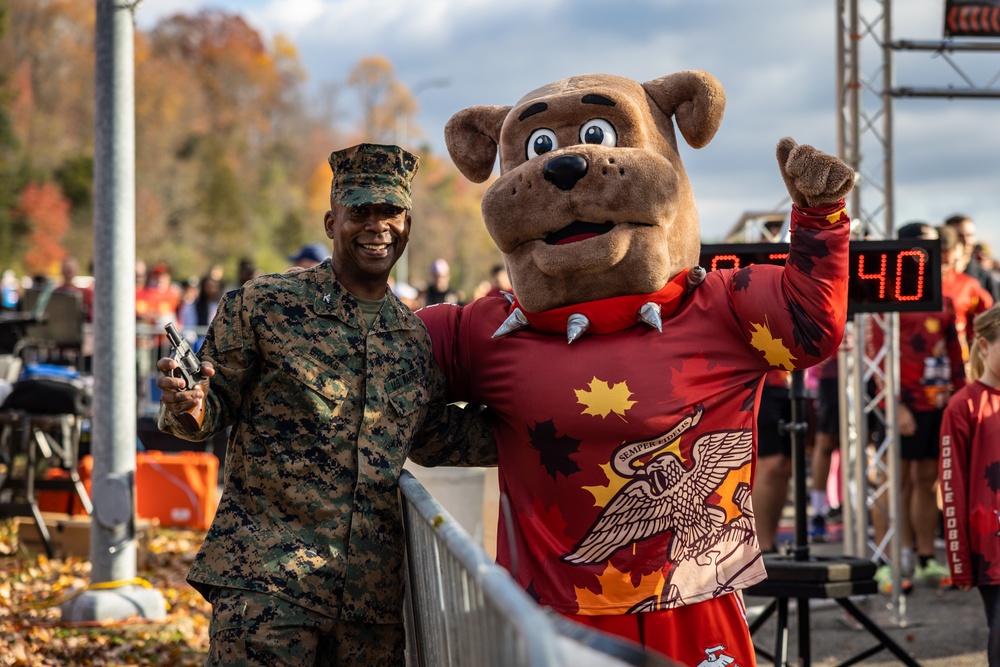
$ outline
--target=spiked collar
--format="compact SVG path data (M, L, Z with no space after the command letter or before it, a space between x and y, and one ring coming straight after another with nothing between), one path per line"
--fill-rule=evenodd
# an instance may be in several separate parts
M682 271L658 291L651 294L625 295L571 305L537 313L531 313L524 310L513 295L506 295L511 303L509 316L492 337L497 338L527 326L546 333L565 333L570 344L586 332L597 334L609 334L626 329L640 322L662 332L662 318L671 315L679 306L686 294L704 279L705 272L700 266L688 271Z

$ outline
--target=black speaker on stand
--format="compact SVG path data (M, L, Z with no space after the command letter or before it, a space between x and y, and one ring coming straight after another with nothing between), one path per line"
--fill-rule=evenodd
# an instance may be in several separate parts
M781 427L791 436L794 498L794 543L786 554L764 554L764 562L769 578L743 591L748 595L774 598L749 626L752 635L773 615L777 612L777 625L773 655L755 646L759 655L772 660L776 667L787 666L789 600L796 600L799 660L800 667L811 667L811 652L809 605L811 599L833 599L880 643L841 663L845 665L854 664L887 648L905 665L916 667L921 666L871 619L851 601L850 596L877 594L877 585L874 579L876 565L869 560L850 557L816 557L811 555L808 541L806 469L805 465L806 401L808 397L805 389L804 370L791 371L791 424L782 422Z

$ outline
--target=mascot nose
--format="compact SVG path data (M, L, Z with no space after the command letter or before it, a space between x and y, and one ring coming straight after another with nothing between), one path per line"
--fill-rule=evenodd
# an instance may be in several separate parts
M571 190L579 180L586 175L589 167L587 160L579 155L562 155L549 160L545 165L543 171L544 178L563 191Z

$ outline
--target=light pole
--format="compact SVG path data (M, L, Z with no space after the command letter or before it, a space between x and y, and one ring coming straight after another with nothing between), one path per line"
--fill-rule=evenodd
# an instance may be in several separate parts
M91 583L82 594L66 601L61 607L62 619L72 623L124 619L137 615L145 619L162 620L167 616L163 594L138 577L134 495L136 429L134 272L135 268L135 144L134 111L134 9L142 1L96 0L95 37L95 97L97 110L94 159L95 311L93 455L94 464L92 476L93 518L91 525Z
M449 86L451 82L450 78L440 77L434 77L421 80L413 86L410 92L415 101L419 94L431 88L443 88ZM396 266L396 285L409 285L409 247L407 246L403 251ZM395 126L399 128L401 116L403 127L401 135L401 142L398 138L396 144L408 150L408 115L402 114L396 120Z

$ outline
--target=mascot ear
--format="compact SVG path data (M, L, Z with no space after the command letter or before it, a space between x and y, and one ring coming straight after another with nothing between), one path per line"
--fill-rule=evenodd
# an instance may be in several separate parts
M445 127L445 139L450 156L462 174L472 181L478 183L486 181L492 173L499 143L501 127L511 107L489 106L474 106L459 111L450 118Z
M688 70L669 75L644 83L643 88L656 104L668 117L673 116L680 131L688 144L694 148L702 148L710 142L721 124L725 106L725 94L721 83L712 75L704 71Z

